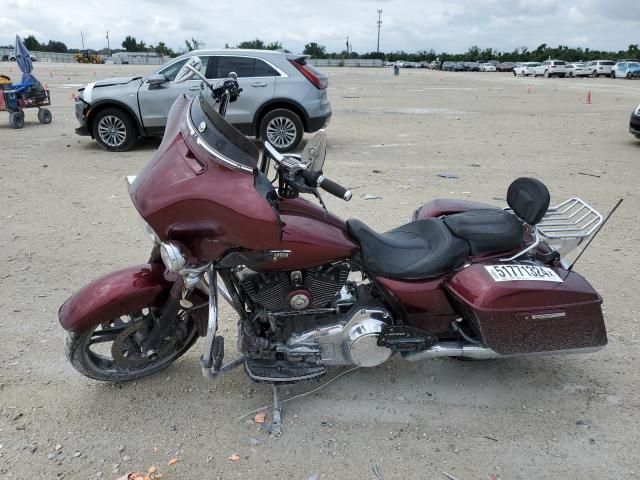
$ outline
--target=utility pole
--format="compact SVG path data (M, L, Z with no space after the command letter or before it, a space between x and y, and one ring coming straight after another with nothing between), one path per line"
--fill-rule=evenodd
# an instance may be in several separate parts
M346 48L347 54L347 58L350 58L350 49L349 38L347 35L346 44L347 50Z
M382 12L381 8L377 10L378 15L377 28L378 29L377 36L377 52L379 55L380 51L380 31L382 23L381 16Z
M81 32L82 48L82 50L85 50L84 39L84 35L82 30Z
M111 55L110 50L110 44L109 33L107 30L106 34L106 38L108 46L108 55L106 56L110 56Z

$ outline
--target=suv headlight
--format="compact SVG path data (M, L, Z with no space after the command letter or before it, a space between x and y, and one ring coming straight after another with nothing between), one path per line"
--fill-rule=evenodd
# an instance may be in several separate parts
M187 258L175 244L168 242L163 242L160 246L160 251L162 260L167 269L174 273L179 273L187 264Z
M634 113L636 116L640 116L640 105L638 105L634 112Z

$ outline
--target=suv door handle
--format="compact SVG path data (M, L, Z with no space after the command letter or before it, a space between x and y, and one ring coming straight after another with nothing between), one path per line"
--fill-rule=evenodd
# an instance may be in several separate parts
M266 83L258 82L252 84L253 87L266 87L267 85Z

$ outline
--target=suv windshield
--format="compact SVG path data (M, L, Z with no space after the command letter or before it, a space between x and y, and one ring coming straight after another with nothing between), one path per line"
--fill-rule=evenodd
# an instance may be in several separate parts
M190 147L198 149L194 144L198 144L206 150L217 160L229 167L251 173L256 169L259 157L259 151L255 144L246 137L238 130L226 121L201 94L193 99L189 109L188 120L189 131L185 135L185 140Z

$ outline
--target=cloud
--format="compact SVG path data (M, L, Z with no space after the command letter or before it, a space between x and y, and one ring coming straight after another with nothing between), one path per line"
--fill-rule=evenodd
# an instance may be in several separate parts
M305 44L313 41L326 46L329 51L342 51L348 35L355 52L375 51L377 36L377 9L383 9L380 43L383 51L412 51L433 49L439 52L463 52L473 45L508 50L525 45L532 49L539 44L581 46L597 49L618 50L638 41L637 34L640 30L640 1L636 0L490 0L328 0L315 4L291 0L281 0L277 3L252 0L238 0L234 2L202 2L194 0L143 0L136 2L125 0L109 0L109 9L99 0L52 0L45 2L30 0L0 0L0 12L11 12L0 17L0 44L12 44L16 33L23 35L34 34L41 41L62 40L70 47L81 47L80 31L84 32L86 46L95 49L106 47L106 34L108 30L112 47L118 46L128 34L149 45L162 41L174 49L184 46L184 40L194 37L213 47L259 38L267 42L279 41L291 51L301 51Z

